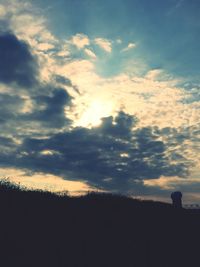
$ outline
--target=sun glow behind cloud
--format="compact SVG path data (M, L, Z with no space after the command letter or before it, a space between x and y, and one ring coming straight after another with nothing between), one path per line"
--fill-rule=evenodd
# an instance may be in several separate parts
M113 105L112 101L108 102L101 100L94 100L96 99L92 100L86 108L85 110L80 117L75 123L76 126L89 127L93 127L98 126L100 125L102 121L101 119L110 115L113 113Z

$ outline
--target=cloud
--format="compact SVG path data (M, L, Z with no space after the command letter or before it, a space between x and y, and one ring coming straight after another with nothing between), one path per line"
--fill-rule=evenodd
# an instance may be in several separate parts
M73 36L71 40L72 44L73 44L79 49L81 49L90 44L90 41L87 35L83 34L75 34L77 35Z
M192 178L188 178L172 177L167 177L161 176L160 178L156 179L154 179L144 180L144 184L145 186L154 187L158 187L162 189L169 190L177 190L189 185L190 187L194 184L196 186L200 187L200 180L198 179Z
M86 49L84 50L87 55L92 58L95 59L97 58L94 52L89 49Z
M37 64L36 60L32 55L29 47L25 42L21 41L13 34L8 32L6 33L0 33L0 59L1 57L0 64L0 82L9 84L13 82L19 85L29 87L36 83L37 69Z
M118 39L116 40L117 44L122 44L122 40L120 39Z
M16 116L23 107L24 102L22 98L18 96L15 95L13 96L2 93L1 95L0 93L0 121L1 125L6 124L8 124L12 121L10 120L16 119ZM5 125L4 126L5 128Z
M0 7L2 13L0 25L0 29L4 31L8 31L11 29L13 34L18 37L19 40L23 40L30 45L32 49L34 48L36 53L38 44L40 46L45 43L51 45L56 45L56 39L50 31L46 28L46 21L40 10L29 2L14 0L16 1L9 0L3 1ZM25 27L26 24L29 27Z
M109 110L113 116L122 106L127 113L137 116L141 127L150 125L154 125L160 127L178 127L191 125L195 125L197 120L200 119L199 107L199 103L188 103L187 100L191 94L191 90L189 93L177 85L180 81L171 77L164 72L164 70L151 70L141 76L134 74L122 74L109 78L104 78L96 73L94 64L88 60L75 60L68 63L64 63L59 69L60 73L69 77L78 88L81 93L79 97L74 99L74 103L76 106L76 120L78 121L90 107L92 103L97 101L102 103L101 105L110 106ZM108 114L103 114L107 116Z
M0 16L3 17L6 15L6 11L4 6L2 5L0 5Z
M145 76L147 79L152 80L157 80L158 77L163 74L163 70L161 69L153 69L149 71L148 71L146 75Z
M53 134L45 138L25 138L22 144L18 145L16 154L9 158L1 154L0 157L5 159L1 163L2 168L6 165L29 170L32 174L41 172L58 176L68 179L68 176L75 181L83 181L90 186L94 186L101 189L126 193L141 190L143 180L156 179L162 176L177 176L184 177L188 172L186 159L184 165L183 162L170 163L170 155L166 156L166 152L168 148L168 144L158 140L160 136L154 133L155 129L150 127L139 129L135 128L137 121L134 117L119 111L119 113L115 118L111 117L104 118L101 126L92 129L80 128L75 128L71 130ZM52 153L43 153L46 151L52 151Z
M38 49L38 50L42 51L46 51L50 50L54 48L54 45L53 44L45 43L39 43L37 47Z
M68 57L70 54L71 53L67 50L62 50L58 52L57 55L57 56L62 57Z
M102 38L97 38L94 40L97 45L105 51L109 53L113 52L112 51L112 44L109 40Z
M67 92L67 91L61 88L54 88L50 95L39 95L35 97L32 99L34 108L32 112L24 117L24 119L32 121L41 121L41 123L46 127L55 128L61 128L70 123L70 121L65 114L65 108L69 106L71 101L71 97Z
M78 90L65 75L61 81L56 80L56 72L54 72L54 66L57 59L53 57L58 48L61 53L64 46L63 42L55 48L57 41L53 36L46 28L45 21L30 3L20 2L5 1L3 5L6 11L4 23L8 26L1 31L0 38L0 55L1 59L0 64L0 90L1 114L0 119L4 127L1 132L4 135L15 136L18 140L22 140L22 136L38 134L42 136L50 132L56 132L62 128L70 125L71 121L67 116L67 112L70 107L72 98L67 91L68 88L78 91ZM49 49L53 51L50 56ZM29 27L23 27L26 23Z
M129 43L128 46L123 49L122 48L122 52L126 52L136 47L136 44L134 43Z

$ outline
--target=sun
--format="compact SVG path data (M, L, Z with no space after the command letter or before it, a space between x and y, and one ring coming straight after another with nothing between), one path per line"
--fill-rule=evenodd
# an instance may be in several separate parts
M76 124L77 126L88 127L86 128L96 127L100 125L102 121L101 119L104 117L110 116L112 114L113 110L113 103L109 101L97 100L93 100L87 107L83 112L80 117Z

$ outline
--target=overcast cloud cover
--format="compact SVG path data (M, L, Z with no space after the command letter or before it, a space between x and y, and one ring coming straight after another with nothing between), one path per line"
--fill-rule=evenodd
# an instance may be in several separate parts
M1 126L0 137L0 169L2 178L7 177L30 187L47 188L55 191L66 190L74 192L96 189L156 199L167 199L171 190L183 190L186 202L199 202L200 179L199 175L200 167L199 144L200 139L199 52L200 27L197 13L200 8L198 1L192 0L180 1L176 0L158 1L108 1L100 4L99 1L41 1L18 1L0 0L0 122Z

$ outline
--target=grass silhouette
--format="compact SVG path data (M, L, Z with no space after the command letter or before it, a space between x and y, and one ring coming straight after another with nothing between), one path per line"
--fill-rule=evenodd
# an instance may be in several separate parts
M0 266L5 267L17 266L24 267L61 267L113 267L149 267L198 266L199 260L199 248L198 244L200 231L200 213L197 211L181 209L175 209L169 204L151 201L141 201L117 195L98 193L90 193L86 196L72 197L45 192L22 189L15 185L3 180L0 184L0 227L1 231L0 244Z

